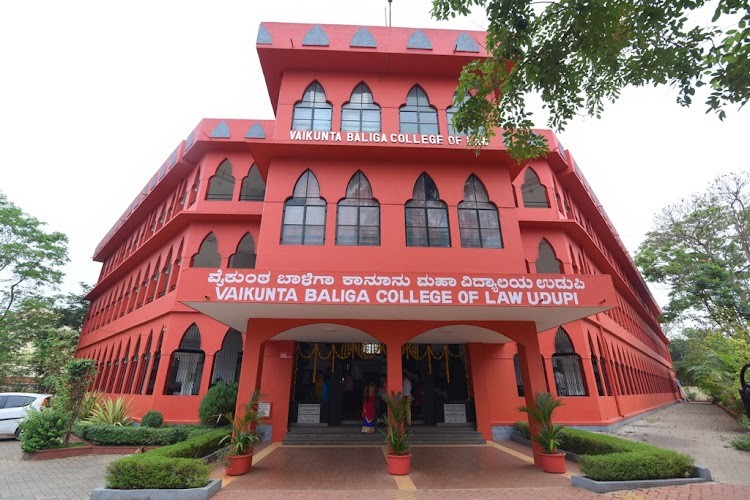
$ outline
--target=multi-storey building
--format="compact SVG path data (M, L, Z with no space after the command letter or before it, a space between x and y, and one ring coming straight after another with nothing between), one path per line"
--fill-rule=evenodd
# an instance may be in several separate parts
M200 399L216 381L238 382L241 405L257 387L266 395L273 440L281 440L293 422L356 423L360 416L362 388L370 382L400 392L404 372L413 385L415 425L470 421L487 438L499 436L521 417L516 408L538 391L550 391L565 400L557 415L564 424L607 426L679 399L665 337L658 324L659 309L599 202L570 154L549 130L539 130L549 143L549 154L520 166L509 157L500 137L492 140L477 156L452 125L452 101L461 67L484 56L484 33L396 28L263 23L258 32L257 49L276 120L204 119L173 151L96 249L95 259L103 263L100 279L89 295L91 305L76 355L96 359L100 370L93 386L106 393L131 397L137 417L156 408L171 422L196 422Z

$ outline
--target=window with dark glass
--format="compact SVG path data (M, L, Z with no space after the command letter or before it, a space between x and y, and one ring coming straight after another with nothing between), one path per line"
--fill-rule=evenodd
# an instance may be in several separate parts
M285 203L281 240L281 244L302 245L324 245L325 233L326 201L320 197L320 191L317 179L311 171L307 170L301 175L294 188L293 195Z
M517 352L513 357L514 370L515 374L517 390L517 396L521 397L525 396L525 392L523 384L522 373L520 363L519 355Z
M325 92L320 84L316 80L308 86L303 95L302 100L296 103L294 107L292 129L297 130L315 130L326 131L331 130L332 114L332 105L326 101L326 97Z
M217 252L218 244L215 234L211 231L205 238L201 244L199 252L192 257L191 267L215 268L220 266L221 255Z
M407 246L424 247L450 247L450 240L447 205L439 197L439 193L435 184L429 175L423 172L415 184L413 192L413 199L406 202L405 209L406 241Z
M554 378L558 396L588 396L580 355L575 353L574 347L570 338L566 331L562 327L558 327L555 337L555 352L552 357L552 363Z
M545 188L541 183L539 178L535 171L530 167L525 170L524 182L521 187L523 201L524 207L531 208L548 208L550 207Z
M547 273L558 274L562 273L562 269L560 261L556 257L554 250L546 239L541 239L538 249L538 257L535 264L537 273Z
M438 119L436 109L430 105L429 100L425 92L419 85L415 85L409 92L407 96L406 103L400 107L399 112L400 133L438 134Z
M144 388L147 371L149 367L151 356L151 352L152 336L153 332L150 332L147 340L142 359L139 369L137 377L137 381L135 389L135 394L141 394Z
M380 206L378 201L373 199L371 186L366 177L361 171L357 171L351 179L347 187L345 198L339 201L337 208L337 220L336 245L368 246L380 246Z
M242 179L239 201L264 201L266 187L257 165L253 164L250 169L247 176Z
M478 178L472 174L466 181L464 189L464 199L458 205L459 224L462 247L481 248L502 248L502 241L497 208L495 204L490 201L485 188Z
M212 385L220 381L228 383L238 383L239 379L243 349L242 334L231 327L226 333L223 340L221 348L214 357L211 380L210 384Z
M229 268L255 268L256 257L254 240L251 234L248 232L243 236L238 245L236 253L231 255L229 259Z
M342 122L341 127L343 131L380 132L381 128L381 110L380 106L374 103L372 94L368 86L361 82L354 90L351 95L350 100L342 106Z
M157 376L160 364L161 352L163 337L166 329L163 327L160 333L156 348L153 357L153 361L146 389L146 395L151 395L154 391L156 378Z
M206 200L232 200L235 183L235 179L232 173L232 166L228 159L225 159L219 166L215 174L210 178L206 196Z
M203 369L205 354L201 349L201 335L197 326L194 322L186 331L182 338L178 349L172 355L169 372L164 392L167 395L195 395L199 393Z

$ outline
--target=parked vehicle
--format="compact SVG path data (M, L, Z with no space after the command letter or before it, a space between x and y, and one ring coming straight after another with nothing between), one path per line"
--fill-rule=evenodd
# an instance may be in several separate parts
M23 393L0 393L0 435L11 435L17 438L19 434L19 425L26 417L26 412L27 408L32 407L39 411L43 407L48 406L51 396L47 394Z

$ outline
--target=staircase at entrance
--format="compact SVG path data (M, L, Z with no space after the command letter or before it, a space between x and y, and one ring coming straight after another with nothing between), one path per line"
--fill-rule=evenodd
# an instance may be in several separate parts
M379 433L371 434L363 434L359 426L323 426L291 424L289 430L282 441L282 445L383 445L384 437ZM443 424L432 426L414 426L411 441L411 445L452 444L464 445L471 444L485 444L486 440L482 436L475 428L473 424Z

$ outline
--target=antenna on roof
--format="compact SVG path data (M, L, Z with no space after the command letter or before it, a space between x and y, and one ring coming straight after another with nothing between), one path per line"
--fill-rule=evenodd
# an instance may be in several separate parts
M390 27L392 26L392 19L391 14L392 0L388 0L388 11L387 26Z

